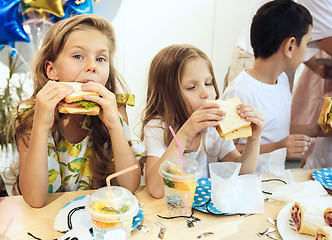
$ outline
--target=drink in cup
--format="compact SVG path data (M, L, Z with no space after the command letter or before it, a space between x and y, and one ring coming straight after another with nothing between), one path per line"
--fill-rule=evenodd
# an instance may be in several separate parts
M200 166L196 160L192 158L187 156L182 156L182 169L181 164L178 158L167 159L162 163L160 167L159 172L163 178L164 184L164 189L166 204L166 214L170 216L191 216L192 206L198 178L200 178L202 174L202 170Z
M124 188L116 186L111 186L111 193L108 192L108 188L104 187L97 190L93 193L87 201L86 206L86 210L90 215L92 220L93 226L94 240L104 240L104 236L107 232L115 230L121 230L125 232L127 239L130 235L132 226L133 218L137 213L139 208L137 199L130 191Z

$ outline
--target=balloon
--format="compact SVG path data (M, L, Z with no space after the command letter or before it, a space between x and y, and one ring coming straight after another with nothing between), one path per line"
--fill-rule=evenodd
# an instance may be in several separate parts
M32 52L36 52L41 46L44 37L49 28L53 26L55 24L49 19L51 18L41 18L41 14L36 11L32 11L23 15L24 20L25 19L23 23L23 27L25 31L28 35L31 41L29 45L30 49L31 48ZM47 15L51 15L48 12Z
M25 4L26 4L32 7L39 12L44 19L46 11L47 12L50 13L59 17L63 17L65 15L64 12L62 2L62 0L23 0ZM29 9L26 10L30 11Z
M11 41L13 43L9 44L13 46L15 41L20 41L29 42L30 40L28 36L25 32L22 25L20 18L21 15L19 9L20 4L20 0L15 0L11 1L1 1L0 4L0 20L1 24L0 25L0 44L4 44L8 45Z
M91 0L84 0L86 1L80 0L82 1L74 0L69 0L65 2L64 7L64 13L65 13L64 17L60 18L53 18L54 22L68 18L74 15L89 14L93 13L92 12L92 5Z

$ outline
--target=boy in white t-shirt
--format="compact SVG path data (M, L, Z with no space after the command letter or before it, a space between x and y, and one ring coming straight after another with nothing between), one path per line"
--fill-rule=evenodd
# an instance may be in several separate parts
M254 106L263 112L266 124L261 137L260 157L256 172L260 174L270 174L281 177L290 181L292 180L291 174L284 171L284 162L287 154L288 157L299 157L306 151L311 142L311 138L301 134L289 135L290 123L291 95L287 76L284 71L294 71L303 60L306 50L307 45L311 38L312 18L308 10L303 6L287 0L280 0L268 2L258 9L253 19L251 26L251 44L253 48L255 59L253 67L245 70L239 74L235 80L231 82L224 92L223 98L240 97L242 102L249 102ZM236 144L239 151L243 150L246 139L240 139Z

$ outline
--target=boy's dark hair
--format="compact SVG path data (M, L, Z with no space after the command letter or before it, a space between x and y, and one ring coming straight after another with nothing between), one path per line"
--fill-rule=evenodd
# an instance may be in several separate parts
M279 48L283 41L288 38L293 37L296 39L296 44L300 45L302 38L308 32L310 24L312 27L312 17L309 11L305 7L290 0L275 0L265 4L259 8L252 20L250 38L255 58L261 57L262 58L267 58L274 54Z

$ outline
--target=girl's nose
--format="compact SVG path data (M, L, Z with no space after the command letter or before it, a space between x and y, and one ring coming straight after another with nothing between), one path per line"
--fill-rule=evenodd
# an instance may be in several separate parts
M86 72L90 72L95 73L96 71L96 65L95 61L88 61L86 67Z
M207 89L203 88L201 92L201 94L200 94L202 99L208 98L208 94L209 96Z

